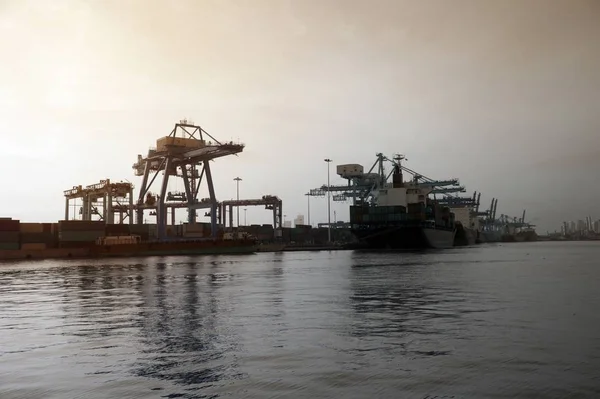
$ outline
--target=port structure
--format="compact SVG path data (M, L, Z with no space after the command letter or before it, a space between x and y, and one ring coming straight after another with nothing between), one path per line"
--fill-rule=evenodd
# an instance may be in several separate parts
M233 229L233 207L260 206L265 206L265 209L272 210L273 216L273 225L274 229L281 228L283 227L282 210L282 200L276 196L270 195L266 195L259 199L232 200L219 202L218 219L219 223L223 224L224 228L227 228L227 223L226 218L229 222L229 228ZM227 218L226 215L230 216Z
M490 205L490 209L480 214L481 220L480 218L480 223L483 231L491 231L500 230L502 227L502 222L496 218L496 212L498 209L498 198L492 198L492 202Z
M522 216L519 218L510 216L503 214L500 215L500 223L505 226L509 229L515 229L532 228L536 226L525 221L526 210L524 210Z
M419 184L422 187L431 187L431 194L440 194L446 196L454 193L465 192L465 187L459 184L459 180L455 178L447 180L434 180L416 172L402 165L402 161L406 159L403 155L397 154L390 158L381 153L377 153L377 158L369 170L365 173L362 165L358 164L337 165L337 174L348 181L346 185L323 185L319 188L311 189L308 194L309 196L324 197L328 191L333 192L333 201L344 202L350 200L355 205L374 203L377 197L379 190L383 188L393 175L395 167L412 175L412 181ZM388 162L392 164L392 169L388 172L385 166Z
M179 208L188 208L188 223L195 224L198 209L210 209L212 237L216 237L217 231L217 202L211 170L210 162L218 158L237 154L242 152L245 146L241 143L227 142L220 142L200 127L192 122L184 119L176 123L169 135L158 139L156 147L149 150L147 156L138 155L137 162L132 166L136 176L143 176L142 182L135 207L137 215L137 223L143 225L144 211L149 209L156 211L158 239L162 240L166 237L167 208L171 208L172 222L174 224L174 209ZM170 177L181 178L186 192L167 192L167 187ZM149 192L159 172L164 172L158 196ZM205 179L210 197L198 201L198 194Z
M525 211L523 211L521 218L513 217L503 214L496 218L497 213L498 199L493 198L489 210L481 214L482 218L481 221L482 229L485 231L494 231L513 232L517 229L532 228L536 226L525 221Z
M129 224L133 224L133 192L134 186L129 182L119 182L113 183L108 178L95 184L89 185L84 187L80 185L64 191L65 201L65 220L69 220L70 214L70 200L82 199L82 207L80 208L81 220L88 221L93 220L93 216L98 216L99 220L103 220L108 224L115 224L115 214L119 215L119 224L123 224L127 218Z

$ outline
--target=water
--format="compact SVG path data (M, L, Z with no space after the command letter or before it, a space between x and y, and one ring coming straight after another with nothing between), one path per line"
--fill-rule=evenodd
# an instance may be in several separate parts
M600 313L597 308L600 301L600 243L525 243L468 248L425 254L360 254L349 252L310 252L227 257L181 257L88 261L36 262L0 265L0 398L28 398L371 398L594 397L600 395Z

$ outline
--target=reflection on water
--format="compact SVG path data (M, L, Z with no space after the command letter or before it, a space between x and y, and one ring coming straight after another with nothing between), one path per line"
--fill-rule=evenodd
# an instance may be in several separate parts
M109 397L146 398L264 397L349 398L378 397L563 397L573 395L592 397L600 394L595 377L600 366L599 317L591 305L600 299L595 282L600 276L595 263L600 249L596 246L554 246L538 244L491 246L432 253L406 254L363 254L347 252L270 254L242 257L191 257L114 260L110 263L69 261L1 265L0 274L0 398L102 398Z

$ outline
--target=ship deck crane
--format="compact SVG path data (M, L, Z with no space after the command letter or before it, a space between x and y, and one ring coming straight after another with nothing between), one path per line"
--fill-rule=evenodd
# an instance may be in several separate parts
M244 144L231 142L222 143L209 134L205 130L189 121L183 120L176 124L168 136L158 139L156 148L150 149L145 157L138 155L137 161L133 166L136 176L144 176L135 206L137 214L137 223L142 225L144 210L149 209L156 209L157 216L158 238L163 240L166 234L167 214L167 207L175 208L184 207L188 209L188 223L196 223L196 209L205 208L207 204L197 200L200 187L204 177L208 186L212 236L216 236L217 228L217 201L210 166L210 162L222 157L240 154L244 148ZM167 185L170 177L179 177L183 179L185 190L185 196L175 193L167 194ZM164 172L160 191L155 204L153 197L147 195L159 172ZM197 173L200 165L201 172Z
M310 190L308 195L315 196L325 196L328 191L334 193L333 198L334 201L346 201L352 198L353 204L373 202L376 197L379 190L384 187L391 177L393 173L393 168L390 172L386 173L385 162L390 162L395 167L412 175L413 181L422 186L427 186L432 188L432 194L441 194L445 195L460 192L464 192L465 188L459 184L459 180L456 178L445 180L434 180L416 172L402 165L401 161L406 159L403 155L397 154L391 159L378 152L376 160L367 172L344 176L338 172L339 175L349 181L347 185L322 185L321 187ZM362 170L362 166L358 165Z

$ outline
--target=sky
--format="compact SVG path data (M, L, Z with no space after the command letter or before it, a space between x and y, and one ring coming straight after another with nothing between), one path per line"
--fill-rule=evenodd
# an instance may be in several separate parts
M0 215L28 221L55 221L64 217L64 189L96 183L101 179L128 180L139 186L131 165L182 118L191 119L219 140L239 140L247 145L242 155L218 159L212 166L218 200L236 197L234 177L240 176L240 198L257 198L267 194L280 196L288 220L307 212L307 191L327 183L327 158L332 159L331 183L344 183L335 173L336 164L358 163L370 168L377 152L406 154L408 167L435 179L458 177L468 192L482 191L482 208L487 208L493 196L499 199L498 212L520 217L523 209L541 231L558 229L562 220L599 219L600 117L600 2L593 0L423 0L307 0L51 1L0 0L0 50L4 56L0 66L0 164L5 195L0 196ZM327 221L325 198L311 199L311 222ZM262 208L247 208L247 223L270 223L270 213ZM333 203L338 221L348 219L348 203ZM170 189L183 190L182 182L171 184Z

